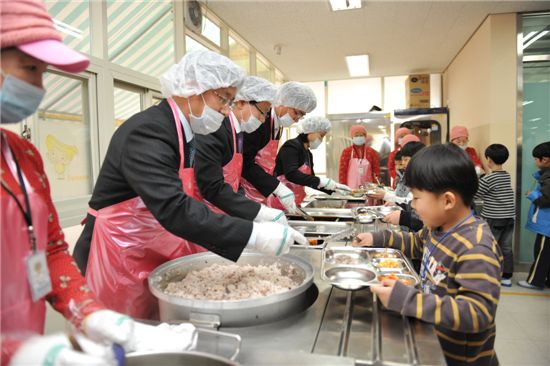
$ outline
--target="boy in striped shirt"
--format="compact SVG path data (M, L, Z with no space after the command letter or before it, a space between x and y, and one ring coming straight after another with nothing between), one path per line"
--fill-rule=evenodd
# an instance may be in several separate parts
M512 187L510 175L504 170L502 166L507 160L509 156L508 150L504 145L498 144L491 144L485 151L485 157L491 173L480 178L478 190L475 197L484 201L483 207L481 211L481 216L485 219L489 226L502 251L504 259L503 264L503 273L501 282L501 286L512 287L513 265L513 252L512 243L514 228L515 209L514 194Z
M371 288L383 305L404 315L414 317L434 325L448 365L497 365L498 361L494 349L494 343L496 331L494 320L499 298L502 254L486 222L475 218L470 208L478 186L476 173L473 164L460 148L451 144L431 146L422 150L413 157L406 170L407 182L413 194L413 206L426 226L421 231L408 233L387 231L360 234L353 244L357 246L384 246L398 249L411 258L422 259L421 272L421 290L393 281L384 280L383 286Z

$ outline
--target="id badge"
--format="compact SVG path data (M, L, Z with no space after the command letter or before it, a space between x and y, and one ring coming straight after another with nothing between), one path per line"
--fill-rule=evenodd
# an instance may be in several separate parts
M358 168L358 172L360 176L364 176L365 174L365 168L362 166Z
M26 262L27 278L28 278L31 291L32 301L38 301L52 291L52 286L48 267L46 259L46 255L45 251L38 251L26 257Z

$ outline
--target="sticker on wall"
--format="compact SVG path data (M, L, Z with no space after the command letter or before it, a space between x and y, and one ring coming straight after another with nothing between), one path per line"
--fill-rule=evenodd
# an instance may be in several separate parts
M53 164L56 175L56 179L61 180L66 180L66 168L72 161L75 155L78 154L78 148L73 145L69 145L62 142L49 133L46 137L47 157L49 161Z

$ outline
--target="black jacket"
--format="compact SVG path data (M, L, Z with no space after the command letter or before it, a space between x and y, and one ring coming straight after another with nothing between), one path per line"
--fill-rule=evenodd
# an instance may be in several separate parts
M175 235L203 246L207 249L231 260L237 260L247 243L252 231L252 222L224 215L214 214L203 204L184 194L178 172L180 158L177 133L171 109L167 101L163 100L159 105L151 107L131 117L115 132L111 140L89 204L91 208L98 210L140 195L147 207L165 229ZM87 222L75 248L74 256L83 274L86 269L95 219L92 215L87 215ZM186 167L189 167L189 146L185 142Z
M533 201L535 205L541 208L546 208L550 207L550 168L547 168L540 171L540 177L538 181L540 185L541 189L540 190L542 194L541 196Z
M285 142L277 154L275 171L274 176L284 175L288 181L300 185L318 189L320 179L314 175L313 166L313 157L310 151L304 147L303 142L297 137ZM304 163L312 168L312 175L304 174L298 170Z
M255 158L259 151L267 145L271 138L279 140L282 132L282 128L275 128L275 124L271 129L271 116L273 109L268 112L265 121L257 130L250 134L244 133L243 172L242 176L249 182L262 194L267 198L275 190L280 182L273 176L266 172L255 162Z
M260 204L247 198L239 193L234 192L230 185L224 182L223 167L233 159L233 148L234 144L230 118L225 118L220 129L213 133L206 135L196 135L197 145L197 150L194 165L195 176L197 184L203 197L220 209L230 215L240 217L249 220L253 220L257 215L260 209Z

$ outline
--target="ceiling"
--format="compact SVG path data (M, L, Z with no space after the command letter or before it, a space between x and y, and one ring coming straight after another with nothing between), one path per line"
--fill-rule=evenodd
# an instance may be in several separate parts
M328 0L303 0L299 1L279 0L204 0L208 7L265 56L290 79L304 81L345 79L349 78L345 60L346 55L368 54L370 58L370 76L404 75L417 72L438 73L443 71L489 14L550 10L550 1L447 1L443 0L421 1L363 1L362 9L336 12L332 12ZM281 52L278 56L274 50L275 45L281 45Z

